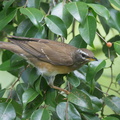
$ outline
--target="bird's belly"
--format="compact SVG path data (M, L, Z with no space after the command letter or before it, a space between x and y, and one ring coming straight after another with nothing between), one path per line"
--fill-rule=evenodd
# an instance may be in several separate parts
M65 74L70 72L74 70L67 66L59 66L53 65L49 63L43 62L39 62L34 65L37 66L38 72L40 74L50 76L54 76L58 74Z

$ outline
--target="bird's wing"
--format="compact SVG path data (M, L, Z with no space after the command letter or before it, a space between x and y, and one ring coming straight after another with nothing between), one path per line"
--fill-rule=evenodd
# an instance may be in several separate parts
M63 65L68 66L73 65L74 62L72 56L75 51L77 48L74 47L63 43L53 41L49 40L45 40L41 39L37 40L35 39L32 40L28 39L30 38L21 40L13 38L11 39L9 39L13 41L13 43L18 45L19 46L25 51L36 58L42 61L43 61L56 65ZM30 56L25 56L28 57Z

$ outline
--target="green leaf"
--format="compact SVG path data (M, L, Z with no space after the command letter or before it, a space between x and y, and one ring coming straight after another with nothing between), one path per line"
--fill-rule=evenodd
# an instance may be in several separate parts
M112 110L118 114L120 114L120 98L115 96L110 96L103 98L103 99L106 105L110 107Z
M0 92L0 98L2 98L6 90L5 88L3 89L1 89Z
M80 35L75 36L72 40L71 40L69 44L78 48L86 48L87 44L86 43L82 38Z
M96 31L96 21L94 17L90 16L88 16L86 20L83 24L80 24L79 28L80 34L86 43L92 47L93 47L93 42L95 37Z
M97 4L88 4L88 6L92 8L97 14L103 17L107 20L108 20L110 16L109 12L107 8L101 5Z
M51 13L51 15L53 15L57 16L62 19L67 28L72 24L73 18L66 8L65 3L61 2L62 3L57 4L53 9ZM58 12L55 11L60 11Z
M15 66L13 67L11 67L11 65L10 60L8 60L4 62L0 65L0 70L3 71L8 71L13 70L19 68Z
M22 94L28 89L28 85L24 83L21 83L17 85L16 90L17 95L20 102L22 103Z
M102 100L97 98L97 97L90 95L89 96L92 102L93 110L90 110L94 112L99 112L101 109L103 104Z
M120 120L118 118L110 116L106 117L101 120Z
M41 0L28 0L27 2L27 6L33 8L38 8L39 10Z
M81 23L84 22L85 19L88 13L88 8L86 3L82 2L72 2L66 5L66 6L71 15L78 21Z
M29 30L33 25L27 18L26 20L24 20L18 25L16 33L16 36L21 36L25 37L27 33ZM28 36L27 35L27 37L28 37Z
M23 66L25 62L25 58L24 60L21 56L16 55L18 54L13 54L13 55L10 60L11 65L12 67L14 66L18 67L16 66Z
M82 120L80 115L76 108L70 103L68 102L69 103L65 102L62 102L58 104L56 108L56 110L57 114L60 119L61 120L67 120L65 119L72 120Z
M68 96L68 101L69 101L75 104L76 105L86 109L91 110L92 108L92 103L88 95L81 91L76 89L72 90L71 92Z
M14 109L11 103L5 103L7 102L3 103L0 103L0 120L14 120L16 116L15 110Z
M30 72L28 80L30 85L33 85L35 81L39 78L40 75L37 73L37 69L35 68L33 68Z
M62 36L66 38L67 38L67 30L65 25L62 20L58 17L53 15L49 15L45 17L45 20L46 24L50 30L54 33Z
M74 87L78 87L80 84L80 79L72 72L67 75L67 79Z
M6 10L2 10L1 12L0 10L0 22L6 15Z
M120 72L117 76L116 80L119 84L120 86Z
M99 16L99 18L100 22L106 33L107 35L109 32L110 28L106 21L103 17Z
M0 21L0 32L13 18L15 17L17 10L14 10L2 19Z
M88 114L86 113L82 113L82 115L85 119L86 120L100 120L97 116L97 115Z
M46 104L55 108L56 106L56 100L57 92L55 91L48 91L46 95L46 99L45 102Z
M50 117L51 119L49 111L47 109L43 108L39 108L38 110L34 111L32 115L31 114L31 119L29 120L51 120Z
M33 68L28 67L27 69L23 71L21 77L23 81L27 84L29 83L29 76L32 69Z
M4 8L2 9L7 10L10 6L15 0L10 0L8 1L3 1L3 4Z
M112 4L110 5L113 5L119 8L120 10L120 0L110 0L108 1Z
M41 21L42 21L44 16L42 12L39 10L35 8L20 8L20 12L28 17L34 25L38 28L41 26L39 26Z
M40 25L39 24L39 28L37 28L34 26L33 25L27 18L26 20L24 20L20 23L18 27L17 26L16 36L20 36L24 37L22 36L26 37L39 38L44 38L46 36L46 32L44 27Z
M110 19L107 20L107 24L111 27L114 28L120 32L120 21L119 23L120 17L120 12L114 9L110 9L109 12L110 10L110 16L111 14Z
M86 78L88 82L92 80L93 80L93 79L98 71L99 71L105 67L106 63L103 59L103 61L101 60L97 61L94 61L89 63L88 70Z
M30 88L24 92L22 96L22 100L24 107L30 102L34 100L38 95L38 93L34 90L31 88Z
M114 42L114 48L116 52L120 55L120 41L116 41L118 42Z

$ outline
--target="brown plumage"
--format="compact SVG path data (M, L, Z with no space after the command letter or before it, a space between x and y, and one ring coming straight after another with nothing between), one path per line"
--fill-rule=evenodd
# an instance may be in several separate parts
M79 68L83 65L91 61L97 60L94 56L92 52L88 50L83 48L79 49L73 46L63 43L50 40L41 39L29 38L19 37L15 36L11 36L7 38L12 42L0 42L0 48L9 50L20 55L24 57L29 61L37 68L39 72L47 78L48 84L52 87L56 89L62 90L66 92L66 90L64 90L53 85L55 75L60 74L68 73Z

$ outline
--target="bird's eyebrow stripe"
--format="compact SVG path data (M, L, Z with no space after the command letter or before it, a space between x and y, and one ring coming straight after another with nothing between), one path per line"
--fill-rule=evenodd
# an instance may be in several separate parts
M80 51L80 52L86 55L87 56L89 55L81 50Z

